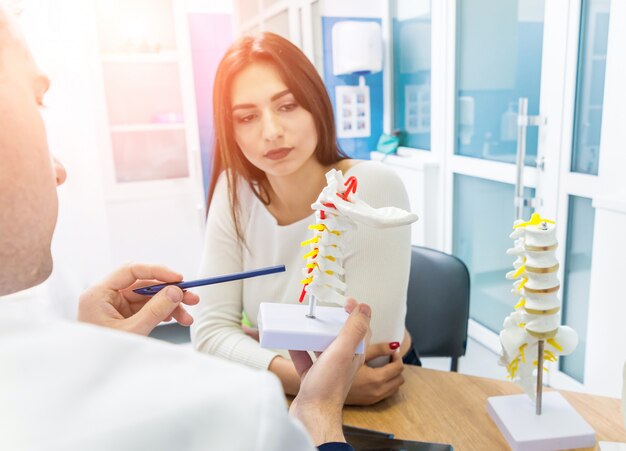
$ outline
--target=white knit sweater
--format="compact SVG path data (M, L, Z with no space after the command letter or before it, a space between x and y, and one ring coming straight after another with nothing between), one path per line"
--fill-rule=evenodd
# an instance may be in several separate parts
M208 216L203 254L199 276L206 277L281 264L286 265L286 272L271 275L197 288L201 301L194 311L195 322L191 328L192 340L196 349L257 368L267 368L277 353L260 347L258 342L246 335L241 328L242 310L255 326L260 302L297 303L302 287L304 261L302 257L310 249L301 247L300 243L313 236L308 226L315 223L314 215L282 227L243 181L239 186L241 208L240 225L244 233L247 249L237 240L232 218L226 178L223 174L217 184ZM372 306L372 343L402 341L406 310L406 298L410 261L410 226L387 229L378 229L358 224L358 229L349 238L344 260L346 295ZM358 193L360 198L374 207L394 206L409 210L409 202L403 183L392 170L377 162L363 161L353 165L343 176L355 176L358 180Z

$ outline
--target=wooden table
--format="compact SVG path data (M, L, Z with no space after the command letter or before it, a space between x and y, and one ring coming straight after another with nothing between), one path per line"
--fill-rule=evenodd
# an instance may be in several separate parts
M441 371L432 370L406 365L404 371L405 383L398 394L376 405L367 407L345 407L344 412L344 424L393 433L398 438L451 444L456 451L469 450L507 450L509 446L487 413L487 398L492 396L523 393L520 387L510 382ZM597 441L609 441L626 442L626 434L620 400L565 391L560 391L572 406L582 415L595 431Z

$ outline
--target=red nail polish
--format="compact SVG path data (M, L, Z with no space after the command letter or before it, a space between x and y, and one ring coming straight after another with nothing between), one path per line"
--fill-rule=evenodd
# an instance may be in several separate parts
M398 342L390 342L389 345L390 349L394 350L400 347L400 343Z

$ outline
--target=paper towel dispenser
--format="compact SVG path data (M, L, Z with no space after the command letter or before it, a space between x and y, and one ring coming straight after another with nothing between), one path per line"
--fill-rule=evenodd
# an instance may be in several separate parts
M348 21L336 22L332 28L333 75L356 74L367 74L381 71L383 66L382 31L380 23L371 21Z

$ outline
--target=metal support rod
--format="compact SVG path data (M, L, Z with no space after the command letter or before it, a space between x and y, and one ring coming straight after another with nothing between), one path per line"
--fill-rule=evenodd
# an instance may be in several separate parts
M546 124L547 120L540 116L528 116L528 99L521 96L518 100L518 123L516 166L516 171L515 194L514 200L515 208L515 219L522 219L525 204L524 189L524 182L523 178L524 174L526 150L526 133L528 125L535 126L541 126ZM542 394L543 386L542 382L543 376L543 364L544 340L538 340L538 349L536 399L536 414L541 416L542 406ZM530 205L533 205L531 201Z
M524 97L520 97L518 100L518 124L517 143L516 166L515 199L515 219L522 219L524 204L524 185L523 178L525 162L526 148L526 131L528 122L528 118L527 114L528 110L528 99Z
M544 340L538 340L538 349L537 372L537 376L536 399L536 415L541 415L542 411L542 396L543 386L542 382L543 376L543 365L544 361L543 357L544 349Z
M311 295L309 295L309 310L307 314L305 315L309 318L315 318L315 314L316 300L315 296Z

